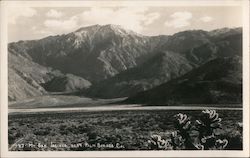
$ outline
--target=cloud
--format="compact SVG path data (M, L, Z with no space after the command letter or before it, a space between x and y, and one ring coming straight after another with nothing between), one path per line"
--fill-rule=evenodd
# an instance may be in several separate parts
M120 25L127 29L130 29L137 32L141 32L144 29L145 25L148 25L152 23L161 16L160 15L160 14L156 12L152 13L147 13L148 9L149 8L143 7L139 7L141 8L135 7L128 7L116 9L112 8L105 8L93 7L88 10L81 13L80 20L81 24L86 25L101 24L99 25L112 24Z
M52 18L58 18L62 17L63 13L58 11L54 9L50 9L47 13L46 16Z
M205 17L201 17L200 20L204 22L210 22L214 20L212 17L208 16L203 16Z
M8 13L8 22L12 24L16 24L18 18L20 17L24 17L29 18L34 16L38 13L37 12L34 8L26 7L11 7L13 8L9 8Z
M44 20L43 24L46 28L43 28L43 33L49 32L53 32L53 34L58 34L70 32L75 30L81 27L93 25L97 24L101 25L112 24L119 25L125 28L125 29L129 29L139 33L142 33L145 28L149 25L155 22L161 15L157 12L149 12L149 9L146 7L126 7L118 8L96 7L91 7L86 10L68 18L64 18L56 19L55 18L51 19L52 15L56 15L52 17L58 17L57 13L55 13L59 11L53 10L49 10L46 15L50 18Z
M158 13L151 13L147 15L146 19L144 19L144 23L145 25L149 25L159 18L160 16L160 14Z
M46 28L52 30L58 33L61 33L65 31L72 31L72 30L77 28L78 26L78 18L77 16L73 16L68 19L64 20L60 20L50 19L44 21L44 26L48 27Z
M183 12L176 12L171 15L170 16L171 20L165 22L164 25L168 27L180 28L185 27L190 25L190 20L191 20L193 16L192 17L192 13L185 11Z

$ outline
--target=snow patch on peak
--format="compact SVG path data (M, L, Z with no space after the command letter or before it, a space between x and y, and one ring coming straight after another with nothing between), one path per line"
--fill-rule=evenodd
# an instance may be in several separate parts
M104 25L103 27L106 31L106 29L110 31L112 31L117 34L123 36L130 35L143 36L131 30L127 29L120 25L110 24L107 25Z

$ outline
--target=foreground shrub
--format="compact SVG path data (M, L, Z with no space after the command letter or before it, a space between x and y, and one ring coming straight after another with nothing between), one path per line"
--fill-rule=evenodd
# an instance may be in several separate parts
M200 115L198 119L194 121L191 121L190 117L185 114L181 113L174 116L176 121L174 123L176 131L170 133L169 139L164 139L158 135L152 135L149 141L149 148L155 150L213 150L234 149L238 149L242 148L242 125L243 124L239 123L237 129L233 129L233 135L226 133L222 134L222 129L221 118L219 118L219 114L214 110L203 110Z

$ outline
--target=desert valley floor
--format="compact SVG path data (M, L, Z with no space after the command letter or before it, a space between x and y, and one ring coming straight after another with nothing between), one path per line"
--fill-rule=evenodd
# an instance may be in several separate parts
M242 109L240 105L199 105L163 106L128 105L114 104L123 99L99 100L95 100L73 96L53 96L45 96L27 100L22 103L16 103L10 104L9 113L9 150L16 151L30 150L61 151L59 150L67 151L71 150L75 151L80 150L148 150L148 141L153 134L159 134L169 139L169 133L175 130L173 124L174 120L173 116L177 114L181 111L192 116L192 120L196 118L203 109L216 109L222 119L223 128L219 132L222 138L227 138L231 144L227 149L241 149L242 144L236 144L240 142L234 140L238 137L233 137L237 122L242 122ZM70 98L75 101L72 106L67 102ZM24 103L26 106L19 106ZM18 107L22 107L22 109L17 109ZM37 146L31 146L35 144Z

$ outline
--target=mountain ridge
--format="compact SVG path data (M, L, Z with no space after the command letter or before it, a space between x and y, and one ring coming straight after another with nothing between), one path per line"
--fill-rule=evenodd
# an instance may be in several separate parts
M242 50L242 35L239 33L230 33L229 35L225 35L222 37L218 37L214 38L209 36L208 42L201 44L183 52L175 52L167 50L164 51L164 49L159 51L152 56L142 64L128 70L126 70L112 77L93 85L91 88L82 94L92 97L110 98L117 97L124 97L133 95L140 91L144 91L154 87L170 80L178 77L186 73L194 68L198 67L205 63L218 57L232 57L237 55L241 56ZM169 56L165 56L166 59L162 58L158 58L162 52L171 52L172 56L175 55L174 62L170 60L173 57ZM204 34L209 35L209 33L199 30L194 31L199 34ZM178 73L178 71L182 69L183 65L185 71ZM177 34L177 36L185 34L186 31ZM184 58L185 62L181 62ZM159 73L164 74L159 76ZM192 34L189 31L188 34ZM151 60L153 59L159 59L157 60ZM178 67L177 69L174 67Z
M106 98L116 98L129 96L134 94L139 91L143 91L175 78L191 70L192 66L186 59L182 57L178 54L171 52L162 52L158 53L144 63L140 65L122 72L118 74L113 77L109 78L98 83L89 88L86 93L82 93L91 97Z
M123 29L121 26L111 25L94 25L80 28L71 33L60 35L50 36L37 40L22 41L9 43L8 47L10 56L15 56L9 58L9 70L11 73L10 78L15 79L20 78L23 80L11 81L19 87L16 93L20 95L20 99L30 96L43 95L51 92L55 92L59 91L63 92L68 91L75 92L81 89L86 89L95 91L94 87L102 82L105 84L105 81L111 79L108 83L112 83L113 78L117 78L128 75L126 79L116 79L119 81L114 83L119 85L120 81L124 81L118 90L113 86L113 91L123 97L152 88L162 83L178 77L191 70L191 69L207 62L206 57L199 51L206 48L213 55L208 60L212 60L222 53L227 51L231 54L238 54L243 50L234 47L239 47L242 41L238 42L241 37L241 28L217 30L210 31L194 30L180 32L173 35L145 36L132 31ZM17 66L22 61L27 62L27 65L32 65L37 72L33 71L27 66L23 69ZM21 96L24 87L31 87L27 89L34 92L26 96ZM10 98L18 98L13 96L16 92L10 93ZM28 74L28 78L22 77L21 73ZM99 89L98 91L104 94L106 89ZM136 77L136 73L141 75L141 78ZM213 48L218 46L219 49L215 51ZM16 88L10 86L10 91ZM232 36L231 40L226 39L230 36ZM185 70L180 74L181 69ZM183 69L180 65L185 65ZM23 85L17 83L20 81ZM62 84L61 88L57 86ZM217 44L215 40L218 40Z
M235 103L242 103L242 59L238 56L233 57L227 57L214 59L180 77L155 87L151 89L146 91L140 92L132 96L125 100L125 103L156 104L170 105L175 104L202 104Z

